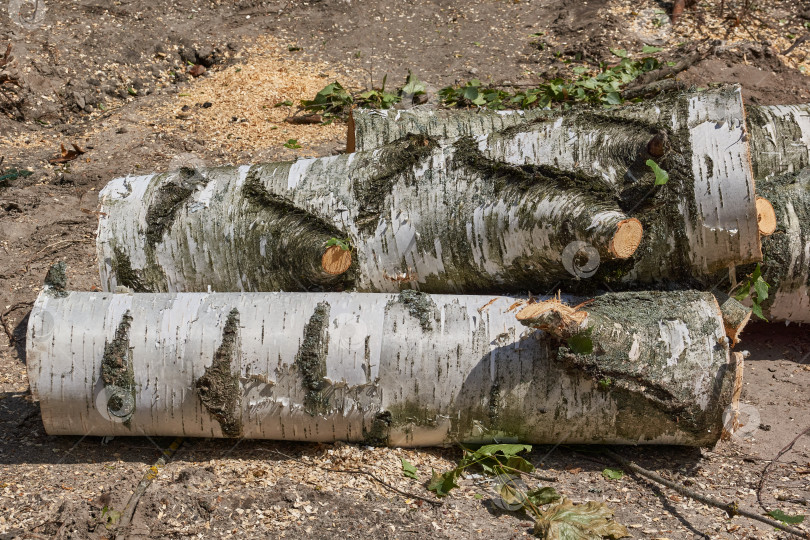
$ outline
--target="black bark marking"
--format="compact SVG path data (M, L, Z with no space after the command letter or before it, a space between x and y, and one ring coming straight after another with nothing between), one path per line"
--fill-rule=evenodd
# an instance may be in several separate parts
M376 414L368 429L363 425L363 440L366 445L381 447L388 445L390 433L390 429L392 422L392 414L387 411L383 411Z
M203 177L192 168L182 168L179 172L180 177L177 183L167 183L158 189L157 199L149 206L146 216L147 227L146 236L148 246L153 248L160 242L166 230L170 228L179 209L188 198L195 190L197 184L203 182Z
M406 181L414 181L413 167L429 156L438 145L436 141L424 135L408 135L386 147L380 154L370 158L364 158L369 166L373 165L376 174L370 178L354 178L352 186L360 208L355 222L359 230L368 234L373 234L386 207L385 200L390 196L394 183L400 176L405 175ZM365 166L358 169L364 170Z
M131 260L125 251L115 246L114 251L114 257L111 264L117 283L130 289L134 292L150 292L144 285L140 274L132 268Z
M329 302L319 302L305 327L303 340L295 359L295 363L302 378L302 384L306 394L304 400L305 408L309 414L314 415L327 412L329 405L329 398L322 393L327 386L326 378L326 359L328 352L328 330L330 307Z
M195 381L194 387L197 395L208 412L218 421L225 436L234 438L242 436L241 405L241 394L238 373L233 372L232 364L238 349L239 312L234 308L229 314L223 332L222 341L215 354L214 360L210 366L206 368L205 373Z
M123 316L116 330L114 339L110 342L105 342L101 371L101 379L104 385L107 397L106 407L109 414L122 419L125 426L130 427L130 421L135 409L135 384L132 360L132 352L129 345L129 335L132 318L129 310Z
M393 299L388 303L388 307L395 303L400 303L406 308L410 315L418 320L423 330L427 332L433 330L433 322L436 318L436 304L428 294L412 290L404 290L398 295L397 299Z

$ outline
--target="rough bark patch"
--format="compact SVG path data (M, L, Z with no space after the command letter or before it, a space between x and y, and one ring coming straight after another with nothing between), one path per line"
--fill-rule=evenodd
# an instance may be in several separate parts
M365 443L371 446L376 446L383 447L388 445L390 428L392 421L392 414L388 411L384 411L375 415L370 427L367 429L364 424L363 431L363 438Z
M379 220L385 209L385 200L391 192L394 182L403 172L412 176L414 166L422 161L433 152L437 145L436 141L424 135L409 135L401 140L391 144L378 155L374 156L374 166L377 174L371 178L363 179L354 179L353 186L360 208L356 221L359 230L371 234L377 226Z
M302 378L302 384L306 393L304 400L305 409L313 416L327 411L329 404L328 397L324 396L322 392L327 386L326 378L326 359L328 352L328 330L330 307L329 302L319 302L304 329L303 340L295 359L295 363Z
M228 437L240 437L242 433L241 410L241 397L238 374L233 373L231 364L238 344L239 313L237 309L233 309L229 314L223 332L222 341L215 354L214 360L204 373L195 383L195 391L206 409L219 423L223 434Z
M64 297L68 295L67 290L67 283L66 270L67 266L64 261L60 261L50 267L45 278L44 282L46 286L50 287L52 293L58 297Z
M132 267L130 258L124 250L117 247L114 250L114 258L112 261L113 272L119 285L127 287L134 292L148 292L145 287L139 273L135 271Z
M405 290L400 293L396 299L389 302L389 306L395 303L400 303L405 306L410 315L419 320L421 328L426 332L433 330L433 321L436 317L436 305L432 298L427 294L412 290Z
M101 371L101 376L107 395L107 411L112 415L124 419L123 424L130 428L130 421L135 409L135 383L132 362L132 356L129 344L129 334L132 318L129 310L124 315L116 330L114 339L110 342L105 342Z
M148 207L146 218L147 226L146 235L148 246L153 247L160 242L165 231L170 228L177 212L190 195L194 192L194 185L188 185L190 179L199 176L193 168L182 168L180 172L179 184L171 183L161 186L158 191L158 198Z

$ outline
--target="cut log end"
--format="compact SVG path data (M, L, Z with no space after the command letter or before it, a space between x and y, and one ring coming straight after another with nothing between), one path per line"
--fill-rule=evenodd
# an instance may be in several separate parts
M334 275L339 275L344 273L350 268L352 261L351 251L342 248L342 247L334 245L327 248L322 257L322 268L328 273Z
M616 232L611 240L609 247L610 253L619 259L625 259L631 257L640 245L643 235L643 227L640 221L634 218L629 218L618 222Z
M770 235L775 231L777 223L775 212L771 203L766 199L762 197L757 197L756 199L757 221L760 234L766 236Z

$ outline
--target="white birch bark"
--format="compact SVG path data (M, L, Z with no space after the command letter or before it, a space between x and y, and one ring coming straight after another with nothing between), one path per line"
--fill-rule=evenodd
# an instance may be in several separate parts
M529 123L542 116L552 114L551 111L540 109L495 111L485 109L475 110L459 110L433 109L425 107L417 107L406 110L391 110L357 109L352 111L353 124L350 123L350 140L353 135L355 142L355 151L371 150L382 147L410 135L423 135L436 139L455 139L468 136L474 137Z
M682 219L657 228L647 227L644 244L656 254L627 277L632 280L669 276L669 268L656 266L657 261L679 243L688 243L690 272L705 275L736 261L754 262L761 259L755 207L753 175L751 170L741 89L735 85L705 92L682 93L607 111L524 111L522 116L510 113L510 126L500 127L496 120L500 112L393 111L384 115L366 110L354 111L355 133L358 147L369 148L407 134L422 134L439 137L445 133L476 136L482 150L491 159L519 165L548 165L602 179L617 192L630 188L634 197L639 195L631 187L648 183L652 173L644 162L651 157L645 150L655 131L662 130L671 136L675 157L664 168L670 170L672 184L678 182L678 195L672 201ZM810 128L810 121L802 120L803 124Z
M773 234L762 238L762 243L765 260L763 264L763 277L770 286L769 297L763 304L763 310L769 320L810 323L810 167L800 171L779 176L760 179L757 184L759 193L766 197L772 204L776 215L777 227Z
M566 269L565 248L574 241L593 247L601 260L631 255L640 240L641 227L630 250L614 247L620 229L634 223L603 193L590 193L573 185L567 188L563 172L543 171L529 173L507 166L496 183L490 170L472 167L465 153L476 150L457 145L441 146L419 138L369 152L282 163L121 178L112 181L101 191L102 209L97 242L102 283L106 291L123 284L137 291L252 291L356 288L361 291L383 292L412 287L433 292L517 291L550 286L561 279L576 277ZM354 261L348 274L335 277L320 269L321 258L329 237L349 238L354 248Z
M810 165L810 104L763 106L746 105L748 130L750 134L750 141L753 172L757 180L798 171Z
M31 312L27 340L28 372L34 398L39 401L46 430L51 435L141 435L258 438L315 441L344 440L398 446L411 446L515 440L531 443L647 443L708 445L720 438L723 410L730 405L737 368L730 360L718 304L710 294L694 292L604 294L586 307L595 354L575 354L545 333L518 324L515 298L419 294L259 293L118 294L83 292L66 293L45 289ZM110 380L127 381L121 389Z

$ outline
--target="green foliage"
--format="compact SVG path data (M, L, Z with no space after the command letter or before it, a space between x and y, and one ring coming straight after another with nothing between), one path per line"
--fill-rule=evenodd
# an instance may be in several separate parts
M622 87L631 82L643 74L661 67L661 63L654 57L646 56L634 61L627 51L622 49L611 49L612 53L621 59L616 65L610 66L602 64L596 73L586 66L578 66L573 69L574 75L572 79L555 78L528 90L511 93L500 89L483 87L479 80L474 79L461 86L444 88L439 91L439 95L444 105L451 107L486 107L493 110L512 109L523 109L533 107L545 107L555 103L576 103L599 104L606 106L618 105L624 101L621 95ZM652 47L645 47L643 54L651 54L659 51Z
M561 499L560 495L555 488L548 486L544 487L540 487L526 492L527 499L536 507L538 507L553 503Z
M667 184L669 177L668 172L664 170L652 159L648 159L646 162L646 165L651 168L655 175L655 186Z
M613 520L613 512L603 503L591 501L577 505L566 498L544 511L540 511L535 524L534 533L541 538L551 540L602 540L603 538L616 539L630 536L626 528Z
M275 104L274 107L291 106L293 106L293 102L289 100L285 100L281 102Z
M301 146L298 142L297 139L288 139L288 141L283 145L285 148L292 149L296 149L301 148Z
M333 237L327 241L326 246L327 247L335 246L339 246L342 250L347 251L352 251L352 246L350 238L340 239Z
M613 382L611 378L607 377L606 377L599 380L598 383L599 384L601 389L606 390L611 386Z
M111 525L115 525L121 517L121 512L110 508L107 506L102 507L102 514L101 516L104 521L105 528Z
M786 524L791 525L799 524L803 522L805 517L804 515L792 515L786 514L782 511L777 509L769 512L768 515L773 518L781 522Z
M615 468L606 468L602 471L602 475L605 479L612 480L617 480L622 478L624 473L621 469Z
M360 93L355 102L361 107L377 109L388 109L401 100L400 94L389 93L385 91L387 75L383 78L381 89L375 89L373 88L364 92Z
M401 458L402 472L403 476L414 479L418 479L416 467L409 462L403 458Z
M318 92L313 100L302 100L301 105L304 109L310 112L320 112L326 115L340 115L344 114L346 108L350 106L353 102L352 96L336 81L325 86L322 90Z
M752 312L763 320L767 320L764 316L762 309L762 304L768 297L768 293L770 286L762 277L760 264L757 262L754 272L744 281L739 284L740 289L735 296L739 302L750 296L752 302Z
M426 93L426 88L425 84L409 71L405 84L399 91L400 96L408 95L413 96L421 95Z
M431 480L428 484L427 489L434 492L437 497L442 497L447 495L454 488L459 487L456 481L460 473L457 468L440 474L433 470Z

